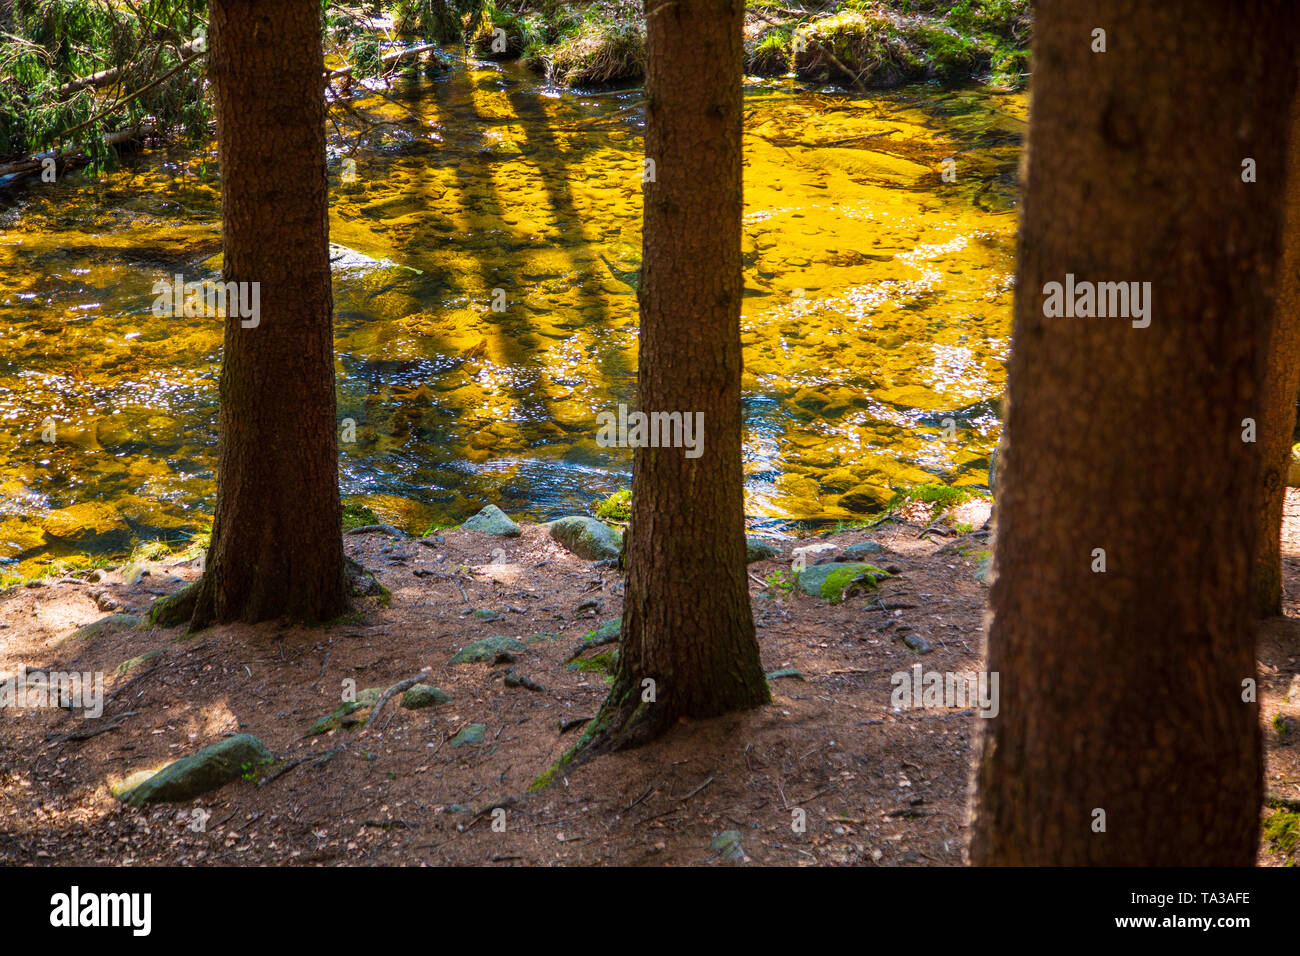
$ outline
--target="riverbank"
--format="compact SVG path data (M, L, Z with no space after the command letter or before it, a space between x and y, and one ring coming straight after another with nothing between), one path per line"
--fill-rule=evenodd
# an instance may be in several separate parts
M165 556L124 575L118 570L0 592L0 678L28 667L105 675L104 710L98 719L54 708L0 709L0 862L8 864L548 864L961 865L964 853L970 750L977 714L969 707L897 707L895 674L978 672L988 588L980 579L986 501L936 524L918 509L879 524L781 543L749 566L754 615L774 703L757 711L686 725L641 751L602 757L534 794L527 787L562 754L603 701L610 634L622 609L622 578L609 563L578 558L539 525L520 523L517 537L454 528L419 538L370 530L345 537L347 554L375 573L389 596L364 600L354 616L326 627L221 626L197 635L135 625L98 609L104 595L117 603L116 613L140 618L153 600L198 577L196 565ZM1296 656L1300 561L1284 558L1288 618L1270 623L1260 638L1259 672L1269 791L1300 799ZM113 796L112 787L239 733L254 735L273 753L273 763L237 768L238 779L192 800L132 807ZM807 559L862 559L890 573L877 586L825 594L793 579L795 548L821 547ZM1296 814L1267 807L1259 864L1294 862ZM427 690L403 704L396 694L366 730L380 691L421 673ZM1300 497L1289 498L1287 542L1300 536ZM340 707L350 687L360 706Z
M889 3L846 0L828 5L757 2L747 3L745 19L745 70L749 75L769 77L792 75L807 81L873 90L931 78L948 83L975 80L1003 90L1020 89L1027 81L1031 17L1029 0L995 0L940 3L935 0L894 0ZM465 26L470 46L478 57L498 60L521 59L559 85L582 86L637 83L645 77L645 29L642 5L624 0L603 0L585 5L536 3L529 0L521 5L488 5L481 16L467 18ZM447 28L421 24L417 17L398 15L397 30L451 41Z

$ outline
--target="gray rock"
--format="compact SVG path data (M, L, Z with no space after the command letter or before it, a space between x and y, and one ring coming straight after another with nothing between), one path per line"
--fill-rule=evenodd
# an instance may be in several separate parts
M431 685L421 684L416 684L404 692L400 700L400 707L408 709L419 709L438 705L449 702L451 699L449 695L440 689Z
M769 681L786 678L790 679L805 680L804 676L801 671L795 668L782 668L766 674L765 678Z
M568 516L556 520L547 525L551 537L572 553L586 560L597 560L618 559L622 543L622 535L596 519L585 516Z
M517 537L521 535L520 527L515 523L496 506L489 504L462 524L462 530L478 531L493 536Z
M979 558L974 576L977 582L990 587L994 580L993 561L993 555L990 553Z
M478 663L493 663L501 655L505 655L510 652L527 650L526 645L516 639L502 635L496 635L467 644L450 659L449 664Z
M472 744L480 744L484 742L486 730L486 726L480 723L466 725L451 741L450 746L454 748Z
M718 852L725 861L732 863L743 863L746 857L740 841L740 833L736 830L728 830L714 835L710 845L711 849Z
M121 613L116 613L106 617L99 619L78 629L71 634L69 639L84 639L96 637L106 632L116 630L123 630L136 627L140 624L140 617L133 615Z
M856 562L881 554L884 550L883 546L873 541L866 541L846 546L840 553L836 555L834 560L838 562Z
M247 734L239 734L216 743L194 754L171 763L139 785L121 793L121 799L134 806L157 802L176 802L185 801L219 788L242 777L251 777L275 760L273 756L257 738Z
M746 558L747 564L773 557L778 553L778 549L768 542L758 538L748 537L746 541Z

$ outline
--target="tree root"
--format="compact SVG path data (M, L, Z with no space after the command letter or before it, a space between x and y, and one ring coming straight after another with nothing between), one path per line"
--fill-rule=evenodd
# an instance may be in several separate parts
M146 615L146 622L149 626L167 628L190 623L199 594L199 582L197 581L186 585L173 594L157 599L150 607Z

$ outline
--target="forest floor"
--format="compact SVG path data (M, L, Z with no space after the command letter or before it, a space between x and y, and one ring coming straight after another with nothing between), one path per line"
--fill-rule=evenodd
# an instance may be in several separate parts
M581 637L621 612L621 580L616 570L575 558L534 524L513 540L453 529L422 540L350 534L346 548L393 592L390 606L371 605L352 621L325 627L221 626L191 637L173 630L103 627L92 636L68 639L73 630L104 617L102 606L137 614L199 571L165 558L134 584L119 571L104 571L96 583L71 578L0 593L0 681L25 666L106 674L105 712L98 720L54 708L0 709L0 864L430 864L723 864L729 860L718 834L735 830L745 863L773 865L958 865L965 862L968 781L974 710L893 710L891 676L921 663L926 671L978 672L987 589L975 576L986 536L923 534L921 524L894 522L783 544L777 557L749 565L764 670L796 667L804 679L774 678L770 707L676 728L667 738L633 752L605 756L571 770L539 793L527 789L582 733L559 724L595 714L607 689L604 673L564 666ZM1288 498L1285 571L1289 618L1266 625L1259 645L1261 693L1270 793L1300 798L1300 747L1295 746L1300 599L1300 495ZM238 730L255 735L286 765L304 756L336 752L326 763L302 762L278 775L255 773L188 803L130 807L112 796L109 784L198 750ZM872 561L899 571L876 590L835 604L766 582L790 567L790 548L809 543L853 544L869 538L885 547ZM314 737L304 731L338 705L347 678L360 689L388 686L428 668L450 702L414 711L390 702L369 729L342 727ZM513 669L545 689L505 686L506 666L447 663L463 645L498 633L522 640ZM1260 865L1284 865L1290 858L1261 841ZM483 742L453 747L458 731L483 726ZM120 665L153 652L158 653L118 675ZM500 620L480 621L474 609L495 611Z

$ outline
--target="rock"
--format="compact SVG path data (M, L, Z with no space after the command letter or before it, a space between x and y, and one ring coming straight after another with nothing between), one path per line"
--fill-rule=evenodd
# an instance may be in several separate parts
M820 543L796 548L792 551L792 562L795 567L802 565L806 567L817 564L820 558L830 559L837 551L839 547L830 543Z
M449 660L449 664L478 663L494 663L500 655L527 649L526 645L516 639L502 635L495 635L471 643L462 648Z
M122 793L120 798L135 807L149 803L185 801L219 788L239 778L256 774L261 768L273 762L275 758L257 738L247 734L240 734L216 743L194 754L171 763L142 783Z
M832 562L805 568L798 576L798 586L807 594L825 599L832 603L839 603L852 586L861 584L874 589L878 578L888 576L888 572L869 564Z
M472 616L481 621L496 621L501 619L502 615L490 609L481 608L474 610Z
M496 506L489 504L462 524L461 529L475 531L494 536L517 537L521 535L521 528L506 515Z
M883 546L873 541L866 541L846 546L840 553L835 556L834 560L838 562L852 562L859 561L884 552Z
M419 709L438 705L449 702L451 698L448 694L436 687L424 684L416 684L404 692L400 700L400 707L408 709Z
M988 487L990 494L996 497L996 479L1000 446L994 448L989 457L988 474ZM1294 461L1294 450L1293 452L1293 463Z
M977 582L990 587L994 579L992 552L988 552L981 556L978 561L974 576Z
M305 736L311 736L326 733L331 730L344 725L345 720L358 710L368 710L374 707L382 694L382 688L372 687L359 692L354 700L342 702L333 712L320 719L307 730Z
M924 654L929 653L932 649L931 645L924 638L914 634L908 633L900 636L906 646L919 654Z
M551 538L577 556L586 560L618 559L622 543L622 535L596 519L584 516L568 516L549 523L547 527Z
M736 830L728 830L714 835L709 847L719 853L725 861L732 863L743 863L746 858L740 839L740 833Z
M86 639L96 637L109 631L133 628L139 625L141 620L138 616L128 614L116 613L95 621L78 629L71 634L69 639Z
M484 742L486 730L485 724L475 723L462 728L450 742L450 746L455 748L471 744L480 744Z
M759 538L750 537L746 538L746 560L748 564L773 557L778 553L778 549L771 544Z
M584 635L582 640L601 644L608 643L619 639L621 632L621 616L606 621L595 630Z
M533 691L544 691L543 687L533 681L525 675L517 674L512 667L505 675L504 680L505 687L521 687Z
M116 672L119 675L124 675L139 665L155 658L160 654L160 650L154 649L143 654L132 658L125 661L117 667Z

